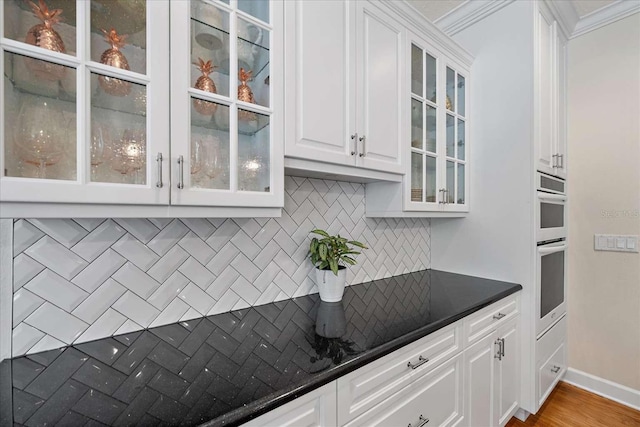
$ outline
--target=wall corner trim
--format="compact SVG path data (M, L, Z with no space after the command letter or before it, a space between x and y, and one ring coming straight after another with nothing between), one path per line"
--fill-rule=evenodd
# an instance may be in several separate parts
M11 358L12 354L12 329L13 315L12 311L13 301L13 219L0 219L0 361Z
M452 36L481 20L511 3L515 0L475 0L465 2L436 20L434 22L440 29L448 35Z
M573 368L568 368L562 381L591 392L634 409L640 410L640 391L596 376Z
M633 14L640 12L640 2L624 0L619 0L611 4L595 11L582 17L576 25L574 30L570 38L574 38L582 35L627 17Z

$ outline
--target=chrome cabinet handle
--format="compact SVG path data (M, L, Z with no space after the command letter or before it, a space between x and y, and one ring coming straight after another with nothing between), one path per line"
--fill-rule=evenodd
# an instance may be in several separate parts
M562 154L558 154L558 158L559 162L558 168L559 168L563 169L564 167L563 155Z
M415 369L424 364L430 361L429 360L428 358L424 358L421 354L418 359L418 363L414 364L410 363L412 362L410 360L407 364L407 367L412 368L410 369Z
M422 414L420 414L418 422L420 423L415 426L416 427L422 427L426 425L429 421L429 419L428 418L424 418ZM409 422L408 427L414 427L412 423L410 423Z
M499 320L505 317L507 315L499 312L498 314L493 316L493 319L498 320Z
M359 141L363 142L362 143L362 150L359 154L359 157L364 157L366 154L365 150L366 136L364 135L359 138Z
M559 366L554 365L552 369L551 367L551 372L556 373L558 373L561 369L561 367Z
M495 339L497 340L493 343L497 345L497 350L495 355L493 357L501 361L502 359L502 343L501 339Z
M179 189L183 189L184 187L184 158L181 154L178 158L178 179L177 188Z
M158 180L156 184L157 189L158 188L162 188L163 187L162 166L163 157L161 152L159 152L156 157L157 167L157 174Z
M357 140L358 135L359 134L355 133L351 135L351 140L353 141ZM353 149L350 153L352 156L356 154L355 148L356 150L357 148L357 143L354 143L354 151Z
M553 155L552 156L552 167L555 168L557 167L557 156L559 155L555 154Z
M449 204L448 197L449 190L448 189L444 189L444 202L445 204Z
M500 339L501 343L501 356L504 357L505 355L505 339L503 338Z
M441 195L440 199L439 204L443 204L446 203L445 200L445 189L439 189L439 193L441 193Z

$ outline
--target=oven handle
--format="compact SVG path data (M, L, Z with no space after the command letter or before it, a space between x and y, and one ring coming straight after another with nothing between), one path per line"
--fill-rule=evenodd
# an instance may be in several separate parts
M548 254L554 253L566 250L568 249L568 243L561 242L563 243L560 243L551 245L547 245L540 247L538 247L538 252L543 255Z
M566 202L567 197L565 196L567 195L556 194L552 194L548 193L538 192L537 195L539 200L559 201Z

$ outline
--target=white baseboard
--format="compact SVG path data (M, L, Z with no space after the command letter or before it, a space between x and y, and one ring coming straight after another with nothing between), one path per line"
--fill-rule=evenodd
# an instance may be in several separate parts
M518 408L518 409L514 415L516 418L523 422L525 422L528 417L530 414L529 412L521 408Z
M640 391L596 376L588 373L571 368L568 368L564 377L563 381L601 396L640 411Z

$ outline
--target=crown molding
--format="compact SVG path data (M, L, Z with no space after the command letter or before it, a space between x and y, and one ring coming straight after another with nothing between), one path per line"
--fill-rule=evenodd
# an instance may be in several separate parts
M449 34L441 28L430 21L419 11L410 4L405 1L386 0L380 3L384 4L413 26L415 30L422 31L432 39L447 54L465 66L470 67L473 61L473 55L452 39ZM509 2L514 0L499 0ZM497 0L488 0L492 2Z
M448 36L452 36L506 6L515 0L468 0L433 22Z
M565 37L567 39L571 37L576 26L580 20L578 13L572 1L563 1L545 0L545 4L547 5L558 22L559 26Z
M570 38L574 38L580 36L589 32L627 17L635 13L640 12L640 2L636 0L619 0L584 16L580 19L572 33Z

